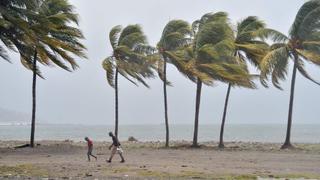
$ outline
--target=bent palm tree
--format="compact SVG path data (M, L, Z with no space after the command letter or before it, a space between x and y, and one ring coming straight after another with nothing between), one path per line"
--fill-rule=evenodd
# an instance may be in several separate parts
M188 43L189 38L191 34L191 28L187 21L180 20L172 20L166 25L162 33L161 39L160 40L157 45L157 47L158 53L160 57L158 61L158 71L160 79L163 81L164 104L165 119L166 133L166 139L165 146L169 148L169 124L168 113L167 92L167 85L170 84L167 80L167 74L166 76L167 68L167 63L171 61L170 60L168 56L165 54L169 51L175 51L179 48L182 47Z
M74 71L78 66L75 60L72 56L73 55L84 58L86 58L84 53L85 47L78 41L83 38L84 38L80 30L69 23L74 23L78 24L78 16L74 11L74 7L69 4L67 0L45 0L39 2L36 7L33 8L27 17L29 33L25 34L23 38L27 43L24 45L28 48L19 51L23 65L33 71L32 100L33 98L30 144L32 148L34 145L35 126L36 112L36 76L41 74L37 66L37 61L44 65L52 66L54 64L65 70L70 71L70 68L62 61L66 61Z
M268 50L268 45L263 41L259 39L258 34L260 30L265 28L265 24L255 16L250 16L237 23L237 28L235 32L235 37L234 42L235 50L234 54L235 58L239 60L239 62L245 63L247 60L257 68L260 68L260 63L265 54ZM226 118L229 99L231 88L234 85L231 83L229 83L226 95L224 109L223 114L220 131L219 144L219 148L224 148L223 136L224 134L224 129Z
M109 85L115 89L115 135L118 136L118 74L120 74L132 83L137 85L135 80L143 84L144 86L149 87L147 83L144 80L144 78L150 78L154 76L151 64L147 61L146 54L140 52L138 47L147 47L147 41L142 29L139 25L129 25L123 29L121 26L116 26L112 28L109 34L109 38L113 51L112 55L103 60L102 65L106 72L107 81Z
M289 32L289 37L279 32L274 31L270 32L262 31L265 37L271 37L275 43L271 46L271 50L265 57L262 62L261 69L262 70L261 74L262 80L266 79L270 75L272 78L272 82L276 88L282 89L280 86L279 80L285 80L287 75L287 71L289 59L293 60L293 70L291 82L291 86L289 106L287 129L285 141L281 149L289 148L293 147L290 140L291 133L293 105L295 85L296 73L298 71L306 78L319 85L319 83L311 78L304 67L304 60L320 66L320 1L318 0L312 0L305 3L298 12Z
M211 85L214 81L229 82L239 85L248 87L252 87L253 85L249 78L249 77L245 64L239 64L234 58L233 53L235 48L233 43L234 39L233 31L230 26L228 21L227 14L223 12L205 14L201 19L194 22L193 25L193 39L192 43L189 47L173 53L168 53L169 56L173 63L181 73L197 84L196 98L195 119L194 127L193 146L198 147L198 133L199 115L201 95L202 84Z

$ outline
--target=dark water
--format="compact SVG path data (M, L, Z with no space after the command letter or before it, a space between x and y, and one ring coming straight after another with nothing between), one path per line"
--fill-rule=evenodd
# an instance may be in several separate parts
M101 125L36 125L36 140L64 140L68 139L77 141L82 140L86 135L97 141L109 141L107 134L109 131L113 130L113 126ZM248 124L240 124L227 125L225 129L225 141L243 141L266 142L283 142L286 130L286 125L270 124L266 125ZM165 138L165 129L164 125L123 125L119 127L119 136L120 140L126 140L129 136L133 136L141 141L163 141ZM292 131L292 142L309 143L320 143L320 124L310 124L300 125L294 124ZM0 136L1 140L28 140L30 135L30 125L0 125ZM170 130L170 140L184 140L191 141L193 136L193 125L171 125ZM219 129L220 125L200 125L199 130L199 141L217 141L219 136Z

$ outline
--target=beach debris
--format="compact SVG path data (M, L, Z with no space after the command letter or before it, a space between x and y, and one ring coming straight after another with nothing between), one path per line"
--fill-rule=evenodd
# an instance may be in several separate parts
M128 141L133 142L137 142L138 141L135 137L131 136L128 138Z
M181 167L189 167L186 165L181 165Z
M86 173L85 176L87 177L89 177L94 176L90 173Z
M146 168L146 165L142 165L142 166L139 167L141 168Z
M201 179L201 177L199 176L194 176L190 178L194 179Z
M30 144L25 144L23 145L15 146L14 149L18 149L23 148L30 147Z
M73 140L67 139L63 141L66 143L73 143Z

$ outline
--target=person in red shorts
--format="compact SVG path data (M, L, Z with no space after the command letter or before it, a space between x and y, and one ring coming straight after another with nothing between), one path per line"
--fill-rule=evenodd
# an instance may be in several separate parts
M88 149L87 155L88 159L89 162L90 160L90 156L94 157L97 161L97 157L92 154L93 148L93 144L92 140L91 140L87 137L85 137L85 141L87 141Z

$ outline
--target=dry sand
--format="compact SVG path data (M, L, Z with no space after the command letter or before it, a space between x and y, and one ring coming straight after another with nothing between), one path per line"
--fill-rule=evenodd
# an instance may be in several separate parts
M260 143L249 143L237 142L227 143L225 150L220 150L216 147L216 143L205 143L199 148L189 148L190 142L176 142L172 143L172 147L168 149L163 148L163 143L155 142L123 142L124 155L126 159L126 163L119 163L120 159L117 155L111 165L105 162L111 152L107 149L111 142L94 142L94 154L98 154L98 161L87 162L86 155L86 145L84 142L60 141L43 141L39 142L41 145L33 149L29 148L17 149L12 148L18 145L24 144L24 142L14 141L0 141L0 179L256 179L257 177L272 178L282 177L285 178L307 178L320 179L320 144L298 144L295 149L287 150L279 150L280 144Z

